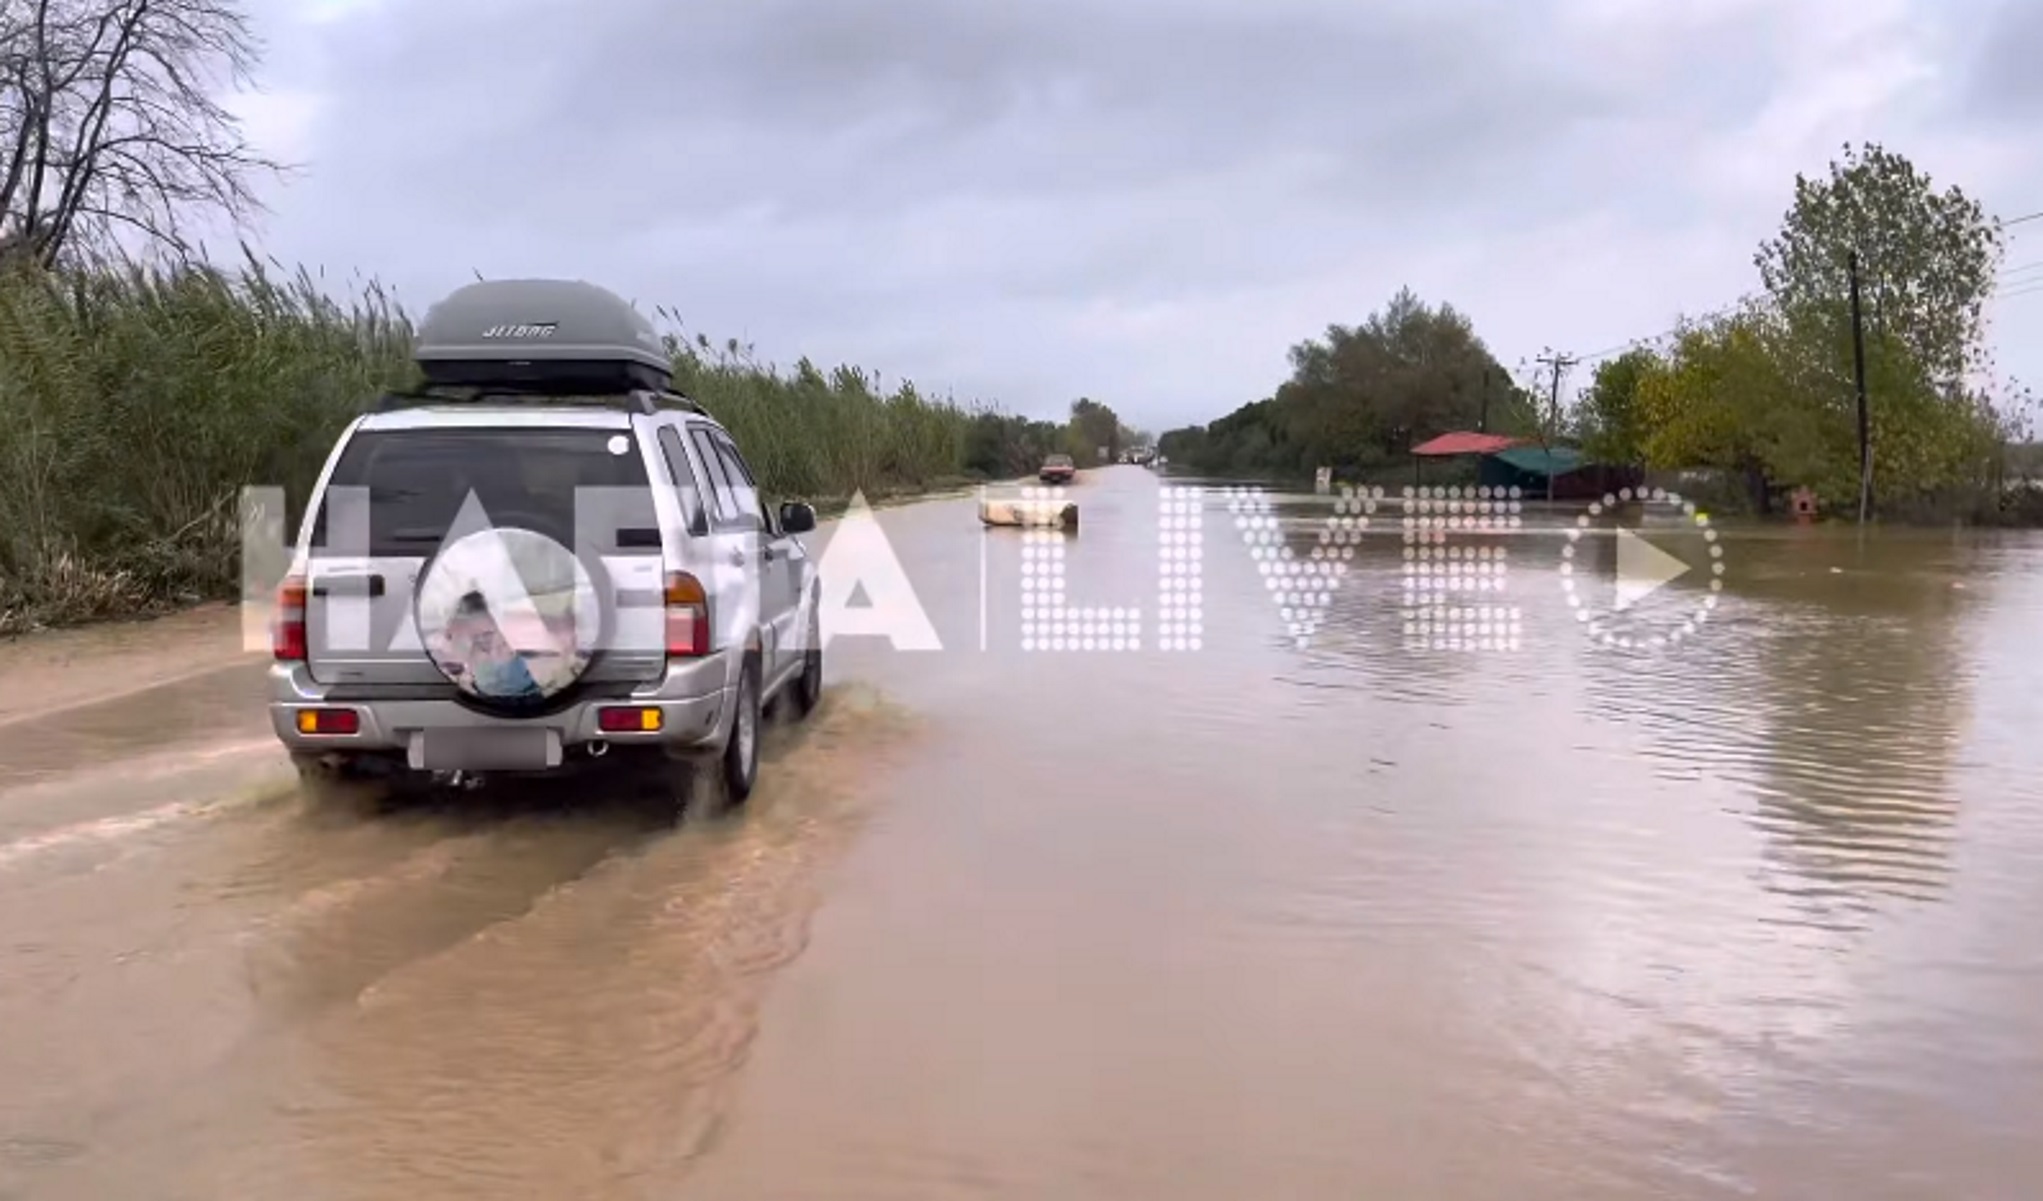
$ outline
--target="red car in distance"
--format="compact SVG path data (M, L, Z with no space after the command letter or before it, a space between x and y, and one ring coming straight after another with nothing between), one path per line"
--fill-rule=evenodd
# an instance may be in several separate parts
M1071 456L1062 454L1046 456L1039 473L1040 482L1051 484L1068 484L1074 479L1076 472L1075 464Z

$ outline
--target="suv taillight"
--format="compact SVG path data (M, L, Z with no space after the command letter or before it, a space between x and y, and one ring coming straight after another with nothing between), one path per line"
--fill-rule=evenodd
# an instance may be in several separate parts
M278 589L273 627L273 655L278 662L304 662L307 658L306 612L307 586L303 577L292 576L285 579Z
M706 594L700 582L692 575L680 572L667 573L664 586L666 655L671 658L699 657L708 653L710 648L709 615Z

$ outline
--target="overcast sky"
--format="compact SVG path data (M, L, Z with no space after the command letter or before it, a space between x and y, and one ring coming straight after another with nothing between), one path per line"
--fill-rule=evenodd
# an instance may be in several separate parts
M578 276L677 311L694 331L749 339L767 359L854 360L895 378L1045 416L1088 394L1150 430L1209 420L1270 392L1286 376L1286 347L1335 323L1359 322L1402 285L1463 309L1507 366L1550 346L1587 356L1724 304L1757 285L1750 257L1786 208L1796 170L1819 173L1844 140L1881 140L2009 218L2043 209L2042 4L2026 0L1134 0L254 0L264 92L238 104L259 144L304 170L269 193L261 244L279 259L380 276L415 309L475 276ZM1995 336L2004 368L2043 383L2043 289L1997 303ZM2043 219L2014 228L2007 291L2043 281Z

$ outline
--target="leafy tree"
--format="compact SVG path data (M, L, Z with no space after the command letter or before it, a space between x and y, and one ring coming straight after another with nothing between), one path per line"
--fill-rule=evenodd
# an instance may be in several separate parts
M1844 146L1842 160L1830 163L1828 178L1813 180L1797 174L1793 202L1777 235L1763 243L1755 257L1765 291L1796 328L1835 327L1848 321L1848 256L1858 253L1865 329L1869 337L1899 344L1937 382L1959 383L1983 351L1984 306L1994 292L2003 246L1999 223L1955 185L1941 191L1905 157L1870 142L1862 147Z
M1644 446L1647 430L1637 395L1640 383L1660 361L1653 350L1641 346L1596 365L1588 392L1583 400L1578 429L1586 455L1594 461L1615 464L1637 464L1645 461Z
M1651 467L1717 467L1738 477L1762 511L1781 489L1806 484L1834 505L1847 505L1858 493L1858 454L1848 260L1859 254L1871 438L1884 493L1905 501L1947 492L1988 475L2010 425L1973 380L1984 365L1983 305L1992 292L2001 251L1998 225L1956 187L1940 191L1906 159L1877 145L1846 149L1825 180L1796 179L1794 200L1779 231L1754 256L1765 292L1730 312L1684 326L1667 355L1608 363L1591 389L1584 418L1606 455L1633 442Z
M1517 388L1474 331L1469 319L1449 305L1429 306L1408 289L1401 289L1386 306L1353 328L1333 324L1318 338L1299 343L1290 350L1291 377L1270 397L1247 406L1205 428L1200 439L1175 430L1163 453L1204 473L1298 475L1324 464L1342 469L1367 469L1402 463L1412 446L1447 430L1475 428L1487 421L1493 429L1522 403Z
M1109 460L1117 458L1122 447L1124 426L1112 407L1084 397L1072 402L1068 426L1067 449L1079 464L1097 463L1100 448L1105 447Z
M1766 451L1783 442L1808 442L1792 433L1820 412L1797 404L1781 373L1771 309L1753 304L1733 312L1688 323L1679 332L1667 357L1643 362L1633 395L1645 434L1640 445L1646 465L1661 468L1713 467L1732 474L1746 486L1756 507L1764 509L1770 500L1769 484L1780 466Z
M1005 479L1034 474L1046 456L1063 450L1066 442L1066 428L1058 424L994 411L983 411L974 415L965 433L964 467L968 472L989 479Z
M1158 453L1175 464L1200 471L1212 471L1213 457L1208 426L1193 425L1166 431L1158 437L1155 445Z

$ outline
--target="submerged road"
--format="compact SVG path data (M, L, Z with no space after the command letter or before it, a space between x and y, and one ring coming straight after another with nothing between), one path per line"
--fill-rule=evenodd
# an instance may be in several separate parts
M1159 509L1156 477L1126 466L1087 472L1061 566L1015 530L981 532L969 500L880 510L877 520L944 646L907 653L862 638L833 644L827 702L807 726L773 731L759 793L741 818L679 824L605 796L521 791L407 809L308 804L265 731L253 659L229 610L0 645L0 1197L10 1201L449 1198L1150 1199L2029 1198L2043 1164L2043 541L1769 530L1704 541L1680 518L1638 531L1690 566L1680 572L1611 531L1537 513L1478 548L1405 539L1397 506L1327 528L1330 501L1296 497L1237 529L1225 492L1203 498L1203 528ZM1023 652L1023 614L1044 625L1042 581L1062 578L1071 605L1144 612L1141 650ZM1301 647L1266 582L1281 530L1303 563L1320 530L1346 571ZM1493 580L1456 596L1520 609L1446 628L1405 603L1433 578ZM1156 649L1161 600L1201 625L1197 651Z

